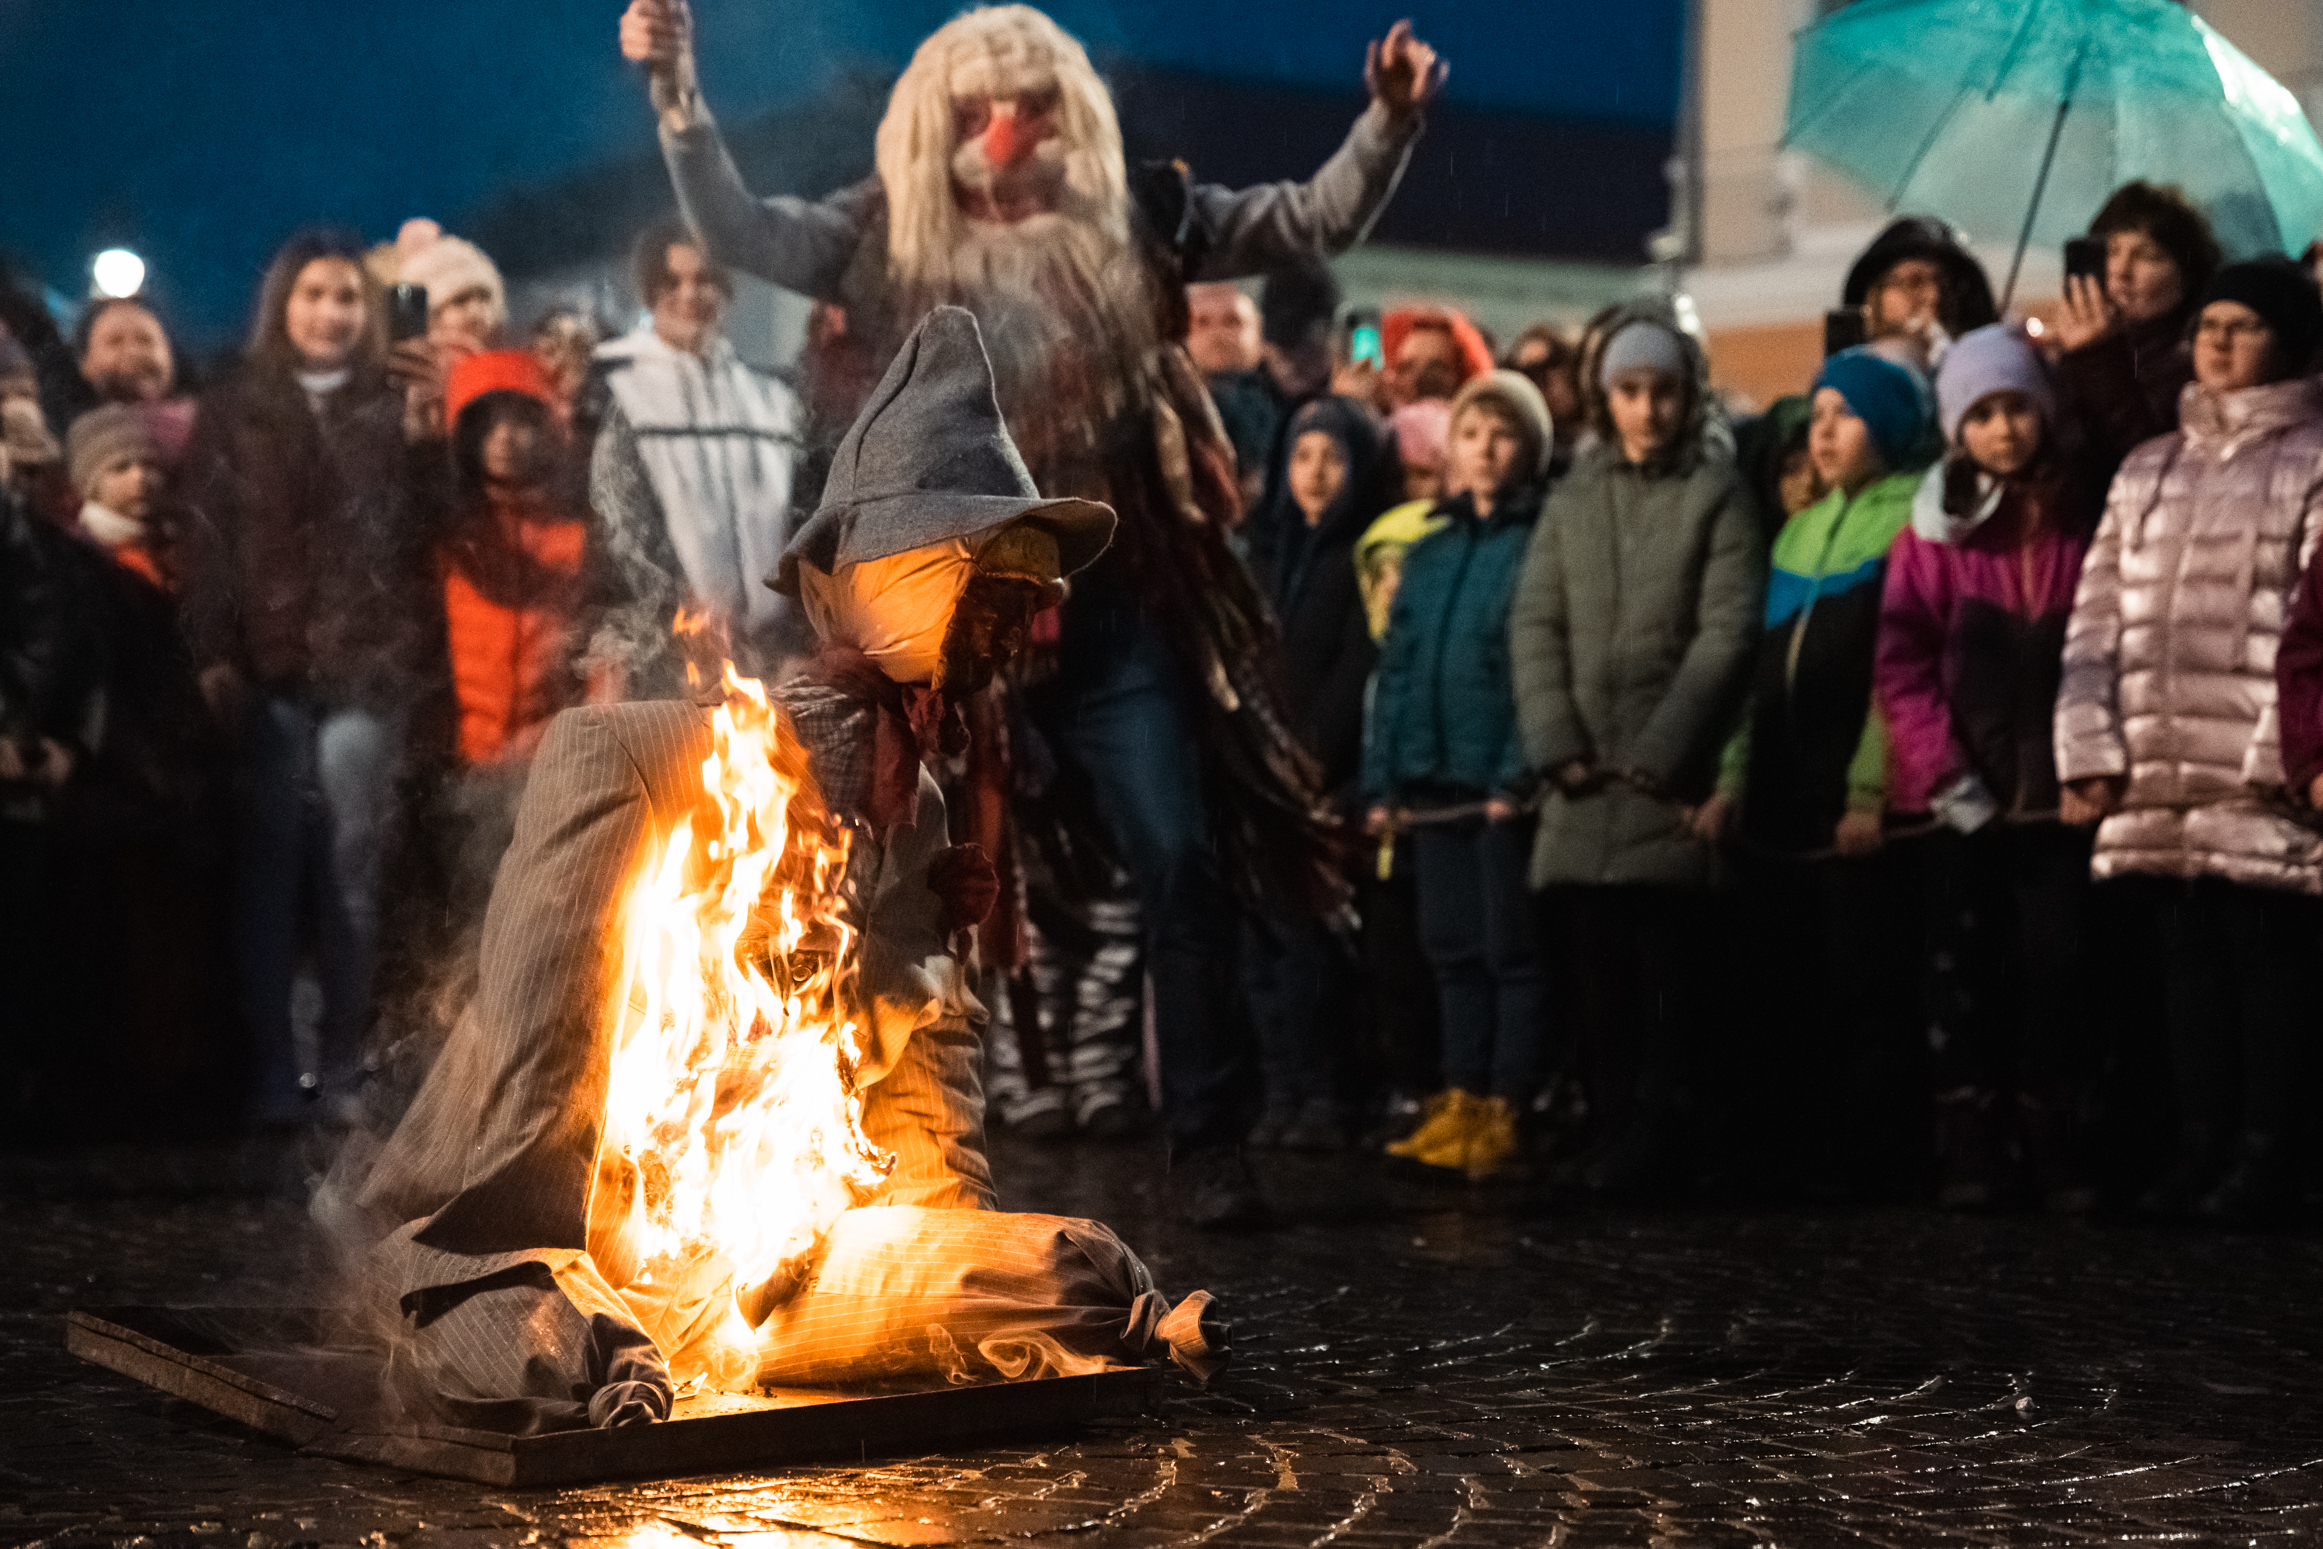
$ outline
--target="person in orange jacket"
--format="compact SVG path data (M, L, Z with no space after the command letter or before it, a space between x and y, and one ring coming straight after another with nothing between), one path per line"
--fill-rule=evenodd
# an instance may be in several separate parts
M469 355L452 366L445 390L450 472L430 561L442 610L443 654L450 690L447 773L438 791L437 857L455 927L476 925L501 854L512 836L515 806L531 756L556 713L573 705L619 697L607 673L591 675L585 664L595 573L588 515L573 467L562 403L540 360L528 350L502 350Z

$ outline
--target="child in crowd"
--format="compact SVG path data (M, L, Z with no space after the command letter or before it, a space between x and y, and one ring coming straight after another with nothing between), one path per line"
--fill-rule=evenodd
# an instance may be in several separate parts
M134 405L114 404L91 410L76 420L68 436L68 459L81 502L77 523L88 539L159 592L175 595L174 534L163 520L160 508L166 480L163 449L147 414Z
M1872 1090L1900 1098L1911 1039L1905 987L1913 977L1908 897L1893 858L1883 857L1888 753L1885 726L1872 697L1873 659L1887 553L1909 516L1918 481L1913 451L1933 436L1927 390L1914 370L1859 347L1828 358L1814 382L1808 453L1829 493L1783 526L1774 542L1748 718L1726 753L1719 790L1695 815L1705 837L1737 828L1750 893L1751 961L1768 977L1757 1002L1775 1021L1760 1031L1762 1106L1789 1111L1774 1148L1832 1146L1825 1156L1803 1152L1768 1160L1809 1171L1894 1146L1896 1127L1863 1100ZM1849 1191L1878 1180L1878 1168L1850 1165L1833 1180ZM1834 1116L1848 1115L1863 1132L1844 1140L1832 1133Z
M1815 468L1808 444L1812 418L1812 400L1804 394L1789 394L1775 400L1764 412L1737 426L1736 460L1752 493L1769 543L1790 518L1811 507L1827 493Z
M1739 705L1765 579L1758 516L1732 460L1705 452L1706 367L1693 341L1652 316L1634 316L1609 336L1590 403L1596 437L1550 496L1531 537L1511 617L1510 652L1520 727L1532 772L1549 786L1531 862L1530 885L1550 891L1568 943L1586 1038L1591 1106L1601 1119L1601 1150L1588 1181L1608 1193L1639 1193L1673 1177L1680 1135L1675 1113L1699 1010L1697 968L1708 930L1701 899L1720 872L1717 851L1690 822L1714 784L1718 751Z
M81 502L74 533L57 544L55 576L69 595L69 624L50 639L65 678L86 687L92 706L53 825L55 873L46 903L61 926L47 963L70 985L75 1024L99 1034L33 1055L53 1073L79 1066L53 1096L76 1138L217 1135L232 1124L239 1070L230 1048L228 946L216 900L225 882L223 745L198 689L177 617L174 537L162 442L148 408L114 403L82 413L66 436L69 468Z
M1381 655L1363 766L1368 832L1411 828L1423 943L1439 984L1447 1090L1439 1095L1428 1120L1389 1151L1434 1167L1483 1176L1500 1170L1515 1153L1515 1106L1530 1098L1540 1040L1541 986L1524 879L1531 825L1523 817L1532 782L1516 729L1507 648L1509 606L1526 541L1540 508L1551 443L1548 412L1533 384L1514 372L1492 371L1461 388L1452 410L1450 472L1458 492L1437 508L1447 524L1406 553Z
M2033 344L2018 330L1996 324L1969 332L1948 350L1935 385L1948 454L1920 480L1909 525L1890 551L1875 668L1879 707L1890 732L1891 805L1900 812L1929 812L1942 827L1922 848L1941 906L1930 912L1965 994L1965 1013L1936 1046L1939 1202L1956 1209L1988 1206L2013 1193L2007 1160L2020 1156L2052 1205L2085 1207L2090 1201L2067 1152L2066 1127L2086 1073L2088 991L2078 972L2088 881L2087 837L2055 820L2059 794L2050 727L2067 619L2102 491L2091 488L2060 441L2056 390Z
M1429 1098L1442 1088L1436 985L1422 949L1409 834L1389 829L1368 848L1356 878L1365 992L1363 1014L1367 1044L1384 1086L1385 1125L1389 1138L1401 1138L1419 1123ZM1375 643L1384 639L1408 549L1446 524L1432 498L1398 505L1376 519L1358 540L1353 557L1369 630Z
M2323 337L2323 307L2312 279L2286 259L2227 265L2204 291L2194 338L2194 385L2184 394L2179 431L2144 443L2123 463L2083 570L2066 640L2054 728L2066 821L2096 824L2095 877L2136 879L2158 916L2179 1122L2177 1155L2141 1203L2150 1213L2244 1223L2272 1220L2297 1202L2296 1150L2305 1108L2323 903L2323 836L2288 805L2277 725L2276 641L2323 522L2323 386L2305 374ZM2314 701L2297 671L2284 709L2304 722ZM2292 662L2311 660L2303 635Z
M1357 540L1394 493L1395 464L1369 411L1353 399L1326 395L1299 408L1288 426L1286 475L1269 523L1274 532L1271 572L1262 577L1281 627L1283 706L1299 739L1318 767L1326 792L1352 816L1362 752L1365 697L1375 658L1353 555ZM1254 1142L1292 1149L1336 1150L1347 1144L1345 1035L1354 1010L1346 970L1350 944L1304 911L1268 909L1252 917L1247 927L1246 976L1261 1047L1268 1096Z
M1422 399L1394 411L1389 420L1390 431L1402 470L1404 501L1431 505L1448 493L1444 487L1450 407L1440 399Z
M456 361L448 374L445 407L450 439L450 484L444 528L433 552L456 727L451 738L455 773L445 786L443 820L437 828L455 923L475 924L513 829L514 809L532 753L556 713L585 699L612 699L609 682L592 696L579 658L589 638L583 612L588 526L575 487L553 381L534 353L510 350L468 355Z
M1809 453L1828 494L1785 526L1774 541L1749 725L1727 750L1720 795L1702 816L1722 827L1733 804L1740 803L1740 835L1751 846L1793 857L1829 852L1851 859L1879 851L1886 800L1887 738L1871 693L1873 651L1887 553L1909 517L1920 475L1906 464L1929 419L1926 388L1910 370L1859 346L1830 357L1815 380Z

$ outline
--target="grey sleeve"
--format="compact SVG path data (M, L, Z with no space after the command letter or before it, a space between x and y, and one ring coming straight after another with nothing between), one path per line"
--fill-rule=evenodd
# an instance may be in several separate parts
M1190 192L1196 226L1209 234L1209 243L1189 280L1221 280L1265 272L1340 254L1363 239L1395 190L1421 126L1416 116L1398 124L1375 102L1356 121L1342 145L1313 177L1304 183L1285 181L1235 191L1212 185L1195 185Z
M862 184L817 202L784 195L760 201L748 191L713 121L706 116L684 130L660 129L661 144L682 214L713 259L781 287L815 299L836 300L840 283L861 240L870 188Z

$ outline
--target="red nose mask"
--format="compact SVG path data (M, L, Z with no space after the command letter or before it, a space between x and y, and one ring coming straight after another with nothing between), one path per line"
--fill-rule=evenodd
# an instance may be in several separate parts
M984 154L988 165L997 169L1012 166L1030 154L1038 142L1038 136L1022 128L1016 115L995 112L984 136Z

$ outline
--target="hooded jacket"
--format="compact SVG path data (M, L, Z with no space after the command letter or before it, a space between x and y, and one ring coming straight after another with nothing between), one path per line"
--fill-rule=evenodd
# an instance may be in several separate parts
M605 388L604 418L591 452L590 501L604 523L628 591L638 600L645 636L630 647L633 656L662 643L682 602L709 612L725 626L746 667L769 668L779 648L785 605L763 585L778 561L791 521L794 456L802 434L802 415L788 386L742 362L727 339L714 337L700 356L676 349L645 325L598 348L596 358Z
M584 697L579 658L589 633L583 615L588 526L580 513L559 504L552 495L520 500L486 488L469 503L434 546L433 563L442 605L451 683L458 713L457 750L462 763L477 765L530 755L554 715ZM520 392L549 408L554 402L530 352L497 352L471 357L455 368L446 407L458 443L466 416L483 412L475 400L492 392ZM497 378L486 374L497 363L504 367Z
M1422 802L1524 792L1530 785L1529 766L1517 733L1507 629L1517 576L1543 497L1535 485L1510 491L1481 520L1467 494L1438 504L1446 524L1407 550L1380 657L1364 753L1361 789L1367 802Z
M1915 495L1912 524L1898 538L1889 556L1875 666L1878 701L1889 734L1892 808L1910 812L1944 810L1947 799L1964 799L1963 813L2047 814L2056 808L2058 791L2050 728L2061 670L2060 656L2096 505L2085 481L2054 477L2035 483L1982 481L1964 515L1946 509L1947 474L1963 465L1949 459L1929 469Z
M1365 410L1344 398L1323 398L1298 411L1288 428L1292 441L1311 430L1327 433L1338 443L1347 468L1346 483L1312 526L1284 486L1268 516L1274 539L1265 584L1283 630L1284 703L1303 742L1322 766L1325 788L1336 793L1352 786L1361 766L1364 692L1376 659L1354 559L1355 545L1381 506L1377 479L1383 463L1380 437Z
M2182 396L2179 432L2144 443L2123 463L2083 570L2067 634L2055 724L2058 774L2066 782L2109 776L2126 781L2121 806L2097 830L2094 875L2216 876L2239 883L2311 894L2323 892L2323 837L2283 805L2275 673L2278 638L2323 515L2323 382L2299 378L2229 394L2191 384Z
M1510 651L1520 727L1530 767L1543 778L1576 759L1613 778L1579 795L1551 787L1535 839L1530 884L1709 884L1716 876L1716 852L1690 834L1680 808L1709 794L1719 747L1738 707L1757 627L1765 576L1758 516L1732 461L1703 455L1697 439L1694 451L1660 467L1632 464L1613 443L1592 446L1550 496L1529 544L1512 614Z
M1934 262L1943 278L1944 299L1940 305L1941 323L1955 338L1995 322L1999 316L1983 266L1968 252L1950 226L1931 216L1903 216L1884 228L1852 265L1843 285L1843 304L1850 307L1864 306L1877 283L1897 264L1913 258Z
M1797 853L1819 851L1829 844L1838 821L1850 810L1878 814L1887 806L1887 736L1872 695L1873 659L1888 552L1909 517L1920 474L1907 471L1880 478L1851 496L1839 488L1789 521L1775 541L1752 683L1752 710L1743 731L1727 749L1720 788L1743 799L1742 834L1760 848Z

